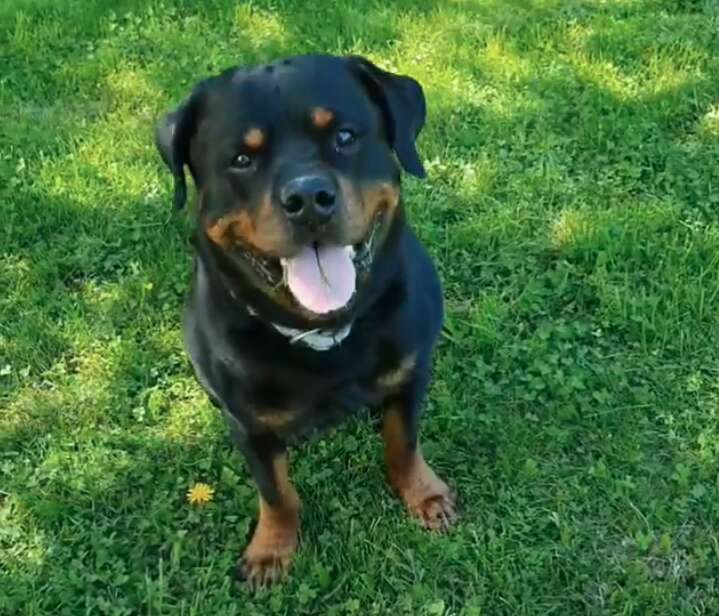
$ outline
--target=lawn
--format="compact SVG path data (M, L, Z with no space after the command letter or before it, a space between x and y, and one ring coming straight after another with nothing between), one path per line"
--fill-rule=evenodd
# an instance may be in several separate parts
M4 0L0 9L0 607L0 615L160 614L556 615L601 614L719 614L719 7L713 0L350 0L308 3L293 1ZM191 270L190 219L171 211L171 181L152 145L152 121L209 71L309 51L364 54L385 68L411 74L424 84L430 114L419 144L429 173L426 180L405 179L405 202L413 223L438 264L445 287L447 319L423 426L425 455L460 494L464 517L451 534L432 537L408 519L383 482L380 439L364 416L291 452L293 476L304 503L302 545L287 583L253 595L231 575L257 512L257 492L217 413L195 382L182 348L179 313ZM216 498L205 506L190 505L184 495L195 481L213 485Z

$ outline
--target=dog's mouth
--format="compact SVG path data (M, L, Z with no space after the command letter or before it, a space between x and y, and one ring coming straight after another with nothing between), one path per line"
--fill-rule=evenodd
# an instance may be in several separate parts
M375 256L378 233L384 222L384 217L381 213L375 219L365 239L358 244L348 245L314 242L303 247L295 256L288 258L273 258L259 255L246 249L241 249L241 255L263 282L276 291L283 290L289 294L296 304L313 314L326 315L346 308L351 304L357 289L357 280L370 269Z

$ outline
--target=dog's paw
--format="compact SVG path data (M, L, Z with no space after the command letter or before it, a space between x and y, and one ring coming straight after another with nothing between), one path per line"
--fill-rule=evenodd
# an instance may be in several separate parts
M395 488L411 515L419 520L420 524L426 529L434 531L447 531L459 518L456 507L456 496L445 482L441 480L427 464L419 454L413 463L405 473L401 474L396 473L390 476L390 481Z
M260 525L255 532L252 540L244 552L240 565L240 572L250 587L255 589L274 584L282 580L286 575L291 563L292 557L297 548L297 534L296 529L274 528L269 529Z
M410 513L419 520L420 524L427 530L442 532L449 530L459 517L455 507L456 499L454 495L448 489L446 492L430 495L423 498L420 502L416 502L412 504L407 504Z
M285 553L278 551L270 551L263 553L259 552L249 554L246 552L242 559L240 567L243 578L252 589L256 589L272 585L282 580L286 575L291 563L292 553Z

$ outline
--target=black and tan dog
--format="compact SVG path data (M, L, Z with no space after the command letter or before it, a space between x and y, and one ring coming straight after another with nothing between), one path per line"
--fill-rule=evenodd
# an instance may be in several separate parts
M407 224L400 201L400 166L417 177L425 176L414 142L426 119L423 89L413 79L385 72L363 58L314 55L291 58L255 68L233 68L199 83L188 99L161 121L156 132L157 147L175 177L175 206L182 207L186 199L185 165L190 171L198 190L198 225L194 277L184 319L185 343L198 378L224 416L258 486L260 497L259 521L243 560L244 573L253 585L271 582L282 576L298 544L300 500L288 477L287 444L364 406L381 409L388 479L412 514L428 529L444 529L456 519L452 492L423 459L418 442L418 421L429 378L432 351L442 324L442 290L431 260Z

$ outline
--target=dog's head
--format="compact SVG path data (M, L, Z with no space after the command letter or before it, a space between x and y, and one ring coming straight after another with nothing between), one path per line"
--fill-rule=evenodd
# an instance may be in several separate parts
M414 143L425 121L425 100L420 85L411 78L383 71L363 58L314 55L287 59L261 67L232 69L199 83L186 101L160 121L155 135L160 154L175 178L175 207L182 207L186 200L185 166L190 170L198 191L200 232L251 277L257 287L282 288L304 314L320 318L347 309L358 290L358 273L370 263L399 208L400 167L420 178L425 174Z

